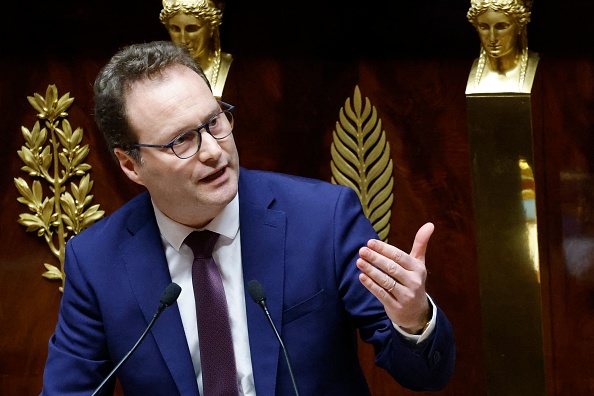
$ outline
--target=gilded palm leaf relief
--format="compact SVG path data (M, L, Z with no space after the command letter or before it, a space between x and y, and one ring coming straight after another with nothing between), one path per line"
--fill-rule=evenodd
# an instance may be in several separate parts
M387 242L390 229L391 209L393 201L393 165L390 155L390 146L375 107L371 105L370 100L366 97L364 103L358 86L356 85L353 98L347 98L344 106L339 113L339 120L336 124L336 129L333 133L333 141L331 147L331 159L332 183L350 187L357 193L362 204L365 215L369 218L380 239Z
M92 167L84 161L89 152L89 145L81 145L83 134L82 128L71 129L67 111L74 100L68 93L59 98L55 84L47 87L45 98L37 93L28 97L29 104L38 112L38 120L30 130L23 126L21 128L25 143L17 153L25 165L21 169L33 179L31 185L23 178L14 178L15 185L21 195L17 200L28 207L29 211L19 215L18 223L26 227L26 232L34 232L40 237L44 238L54 256L58 258L61 267L45 263L46 272L41 275L47 279L63 281L59 288L62 292L65 279L64 267L65 245L68 237L79 233L104 215L104 211L99 209L99 205L90 205L93 198L89 193L93 185L88 172ZM47 184L48 195L44 196L42 182ZM66 191L66 184L70 180L70 192ZM79 180L79 185L72 181L73 177Z

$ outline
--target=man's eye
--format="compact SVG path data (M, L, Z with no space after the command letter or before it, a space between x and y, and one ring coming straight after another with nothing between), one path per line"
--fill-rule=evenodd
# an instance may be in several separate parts
M174 144L175 145L180 145L188 141L189 140L191 140L189 136L186 135L188 134L184 134L175 139Z
M214 117L209 121L209 128L213 128L217 127L218 123L219 123L219 119L220 115L218 115Z

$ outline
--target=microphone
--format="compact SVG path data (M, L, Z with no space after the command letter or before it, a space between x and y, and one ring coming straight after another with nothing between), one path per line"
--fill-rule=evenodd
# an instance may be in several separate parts
M296 396L299 396L299 394L295 378L292 369L288 353L282 340L273 322L267 307L266 302L266 295L263 287L258 280L252 280L248 282L248 290L252 299L256 303L261 307L265 314L278 340L283 351L288 368L291 380L293 385L294 391Z
M93 393L92 396L98 395L107 382L108 382L117 370L132 354L142 342L164 309L175 303L181 292L181 288L178 284L171 282L164 290L160 298L160 304L150 323L134 346L132 348L120 361L96 389Z

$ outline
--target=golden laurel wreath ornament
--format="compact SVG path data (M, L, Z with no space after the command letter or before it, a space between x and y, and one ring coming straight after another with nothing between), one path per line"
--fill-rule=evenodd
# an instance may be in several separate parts
M23 126L21 128L25 143L17 153L25 165L21 169L34 179L30 185L22 178L14 178L15 185L21 195L17 200L28 207L29 211L19 215L18 223L26 227L26 232L34 232L40 237L44 238L54 256L58 258L61 267L45 263L46 272L41 275L49 280L62 280L62 285L58 288L62 292L65 280L64 266L65 246L68 237L79 233L99 219L103 217L104 211L99 209L99 205L90 205L94 196L90 194L93 184L88 173L92 166L84 162L89 152L89 145L81 145L83 134L82 128L71 129L67 111L74 100L68 93L59 98L56 85L49 85L44 98L37 93L27 98L30 104L37 112L38 119L31 130ZM66 190L66 183L75 177L80 183L70 182L70 192ZM48 185L49 194L44 196L42 181Z

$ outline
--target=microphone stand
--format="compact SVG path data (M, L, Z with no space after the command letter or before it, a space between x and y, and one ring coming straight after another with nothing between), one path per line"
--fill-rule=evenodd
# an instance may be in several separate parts
M254 302L260 306L264 312L279 342L284 354L287 365L294 390L296 396L299 396L299 394L295 378L290 361L289 357L288 352L274 324L266 304L266 297L264 289L260 282L256 280L252 280L248 282L248 291Z
M289 357L288 352L273 322L270 314L266 306L267 305L261 305L272 328L277 338L284 353L285 358L288 368L290 376L296 396L299 396L299 394L295 378L293 373L292 368Z
M157 310L149 324L141 336L132 348L111 371L108 375L95 390L91 396L95 396L100 393L105 385L113 376L118 369L132 354L142 342L164 309L173 304L177 299L181 291L181 287L174 283L170 283L163 292L160 299L160 304Z

